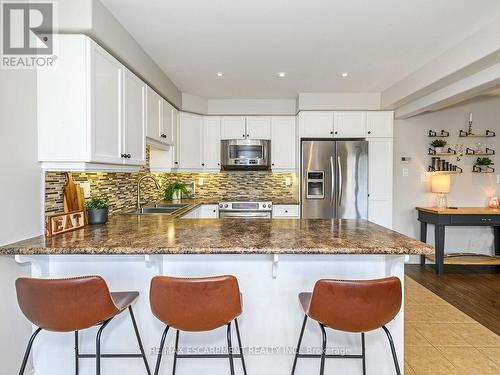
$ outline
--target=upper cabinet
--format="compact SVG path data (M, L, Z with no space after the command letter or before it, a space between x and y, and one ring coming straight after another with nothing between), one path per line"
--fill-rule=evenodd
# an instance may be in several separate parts
M245 139L247 134L246 129L246 118L242 116L225 116L221 118L221 139L227 140L228 139Z
M163 99L161 101L162 106L161 115L161 132L160 136L166 144L173 145L175 142L175 127L177 114L177 110L169 103Z
M391 111L382 111L380 112L367 112L367 137L372 138L393 138L393 133L394 113Z
M351 138L364 138L366 134L366 112L347 111L345 112L334 112L334 137Z
M206 116L203 120L203 165L204 169L209 170L220 170L220 144L221 136L220 132L221 126L221 118L217 116Z
M296 128L295 130L296 120L295 116L277 116L271 118L271 155L272 169L277 171L284 170L290 171L295 169Z
M333 112L317 111L313 111L309 112L299 112L299 132L301 138L329 138L333 137L334 117Z
M147 134L148 143L160 149L167 149L166 145L175 145L175 127L177 111L172 105L158 95L155 91L148 87L147 92Z
M246 117L246 139L271 139L271 118L267 117L256 116L254 117Z
M203 168L203 117L201 116L183 112L181 112L180 116L178 153L179 157L179 169L194 170L198 170Z
M43 168L54 170L137 171L145 161L144 153L145 121L145 84L107 52L88 37L81 35L57 35L60 51L56 69L46 69L37 71L39 158Z

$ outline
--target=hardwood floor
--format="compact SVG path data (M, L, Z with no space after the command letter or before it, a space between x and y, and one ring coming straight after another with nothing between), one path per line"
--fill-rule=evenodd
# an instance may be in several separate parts
M434 267L427 265L424 268L419 265L405 265L405 274L457 308L500 336L500 267L496 266L492 267L484 266L479 267L446 265L444 276L436 276Z

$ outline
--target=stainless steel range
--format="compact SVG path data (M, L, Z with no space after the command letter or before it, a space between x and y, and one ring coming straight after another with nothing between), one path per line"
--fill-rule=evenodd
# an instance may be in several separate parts
M264 202L219 202L219 218L245 218L268 219L272 218L272 202L268 201Z

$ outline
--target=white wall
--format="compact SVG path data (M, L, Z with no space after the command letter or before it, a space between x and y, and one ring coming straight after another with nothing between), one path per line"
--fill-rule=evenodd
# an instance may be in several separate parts
M193 95L185 93L182 93L182 110L184 111L196 113L201 114L208 114L208 99L203 97Z
M42 174L37 159L36 93L36 76L34 71L0 70L0 168L1 172L0 191L0 245L28 238L42 233L42 201ZM27 340L30 334L30 326L18 308L15 296L14 282L17 277L30 275L30 267L22 267L16 264L12 257L0 256L0 280L2 300L0 307L0 360L3 374L14 374L18 372Z
M380 110L380 93L333 93L300 93L297 101L298 110Z
M465 130L469 112L473 112L474 120L473 130L479 133L489 129L497 132L498 137L483 140L483 144L492 148L500 154L500 98L484 98L436 112L425 114L408 119L395 121L394 136L394 193L393 226L395 230L415 238L419 238L419 225L415 206L434 206L435 196L430 191L430 180L426 170L431 158L427 154L429 143L433 140L426 135L430 129L439 131L443 129L450 132L450 137L446 139L451 147L460 144L471 147L480 139L467 139L458 137L459 129ZM471 172L474 159L472 156L464 156L460 162L456 162L456 158L449 159L464 169L464 173L452 177L451 192L448 196L448 205L453 206L478 206L485 207L489 196L500 194L500 185L496 184L497 174L475 174ZM476 252L493 254L493 236L491 228L469 227L447 227L445 252ZM412 161L407 164L399 162L402 156L410 156ZM428 240L433 243L433 227L429 225ZM408 168L408 177L402 177L402 168ZM496 172L500 174L500 169Z

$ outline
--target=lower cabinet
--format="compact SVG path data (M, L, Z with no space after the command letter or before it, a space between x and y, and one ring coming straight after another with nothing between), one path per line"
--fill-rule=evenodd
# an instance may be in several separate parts
M181 217L181 219L205 219L218 218L219 216L218 209L218 205L201 205L191 210Z
M299 219L300 217L300 209L298 204L296 205L273 205L272 216L273 219Z

